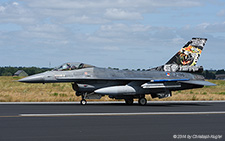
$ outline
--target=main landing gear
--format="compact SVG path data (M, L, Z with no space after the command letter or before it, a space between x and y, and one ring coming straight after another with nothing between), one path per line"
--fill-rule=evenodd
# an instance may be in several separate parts
M134 101L133 98L127 98L126 100L125 98L125 103L128 105L132 105Z
M143 106L147 104L147 99L143 97L141 99L140 97L138 101L139 105L142 105Z
M141 97L140 99L139 97L138 104L143 106L147 104L147 99L143 97ZM126 97L125 102L127 105L132 105L134 101L133 98L127 98Z

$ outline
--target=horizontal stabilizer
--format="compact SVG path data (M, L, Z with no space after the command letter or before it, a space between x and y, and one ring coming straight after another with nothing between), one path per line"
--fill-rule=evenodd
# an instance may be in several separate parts
M182 81L182 83L192 84L196 85L209 86L216 86L216 84L206 81L200 80L192 80L188 81Z

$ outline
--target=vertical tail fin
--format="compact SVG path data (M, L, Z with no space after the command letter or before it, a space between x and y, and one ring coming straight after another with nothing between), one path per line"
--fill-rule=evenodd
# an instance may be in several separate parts
M203 67L201 66L199 67L195 66L202 52L204 46L207 40L206 38L192 38L192 40L191 40L185 44L183 48L176 53L165 65L150 69L151 70L166 71L170 71L174 72L178 71L187 72L199 72L203 71Z
M198 60L200 56L204 46L207 40L206 38L192 38L184 47L173 56L166 64L175 64L183 66L194 66L196 65Z

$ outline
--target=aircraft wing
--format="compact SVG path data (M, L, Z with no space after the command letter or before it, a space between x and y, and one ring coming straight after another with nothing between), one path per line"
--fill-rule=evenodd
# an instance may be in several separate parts
M143 88L172 88L181 87L181 84L175 82L177 82L189 84L204 86L215 86L217 85L210 82L202 80L197 80L181 79L162 79L160 80L152 80L149 82L145 83L140 86ZM154 83L155 82L157 83Z
M182 83L192 84L197 85L210 86L216 86L216 84L206 81L200 80L192 80L188 81L182 81Z
M158 82L168 82L183 81L187 81L191 79L185 79L187 78L181 79L161 79L145 78L135 78L137 77L133 78L112 78L114 77L110 78L103 78L87 77L76 78L72 77L56 77L57 80L66 80L71 81L90 80L105 80L120 81L143 81Z
M82 78L66 77L57 77L56 79L60 80L69 81L74 81L91 80L104 80L119 81L150 81L151 84L152 83L156 83L173 82L178 82L183 83L196 85L209 86L214 86L216 85L212 83L207 81L201 80L191 80L186 78L178 79L160 79L144 78L97 78L89 77L91 78L87 77ZM150 83L148 82L146 82L148 83Z

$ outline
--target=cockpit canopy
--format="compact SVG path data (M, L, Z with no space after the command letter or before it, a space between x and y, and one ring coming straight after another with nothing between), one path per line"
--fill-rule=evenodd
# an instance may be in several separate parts
M94 66L82 63L76 62L71 62L73 63L70 62L68 63L64 63L64 64L60 66L55 68L55 69L52 70L57 71L63 71L74 70L86 68L94 67Z

